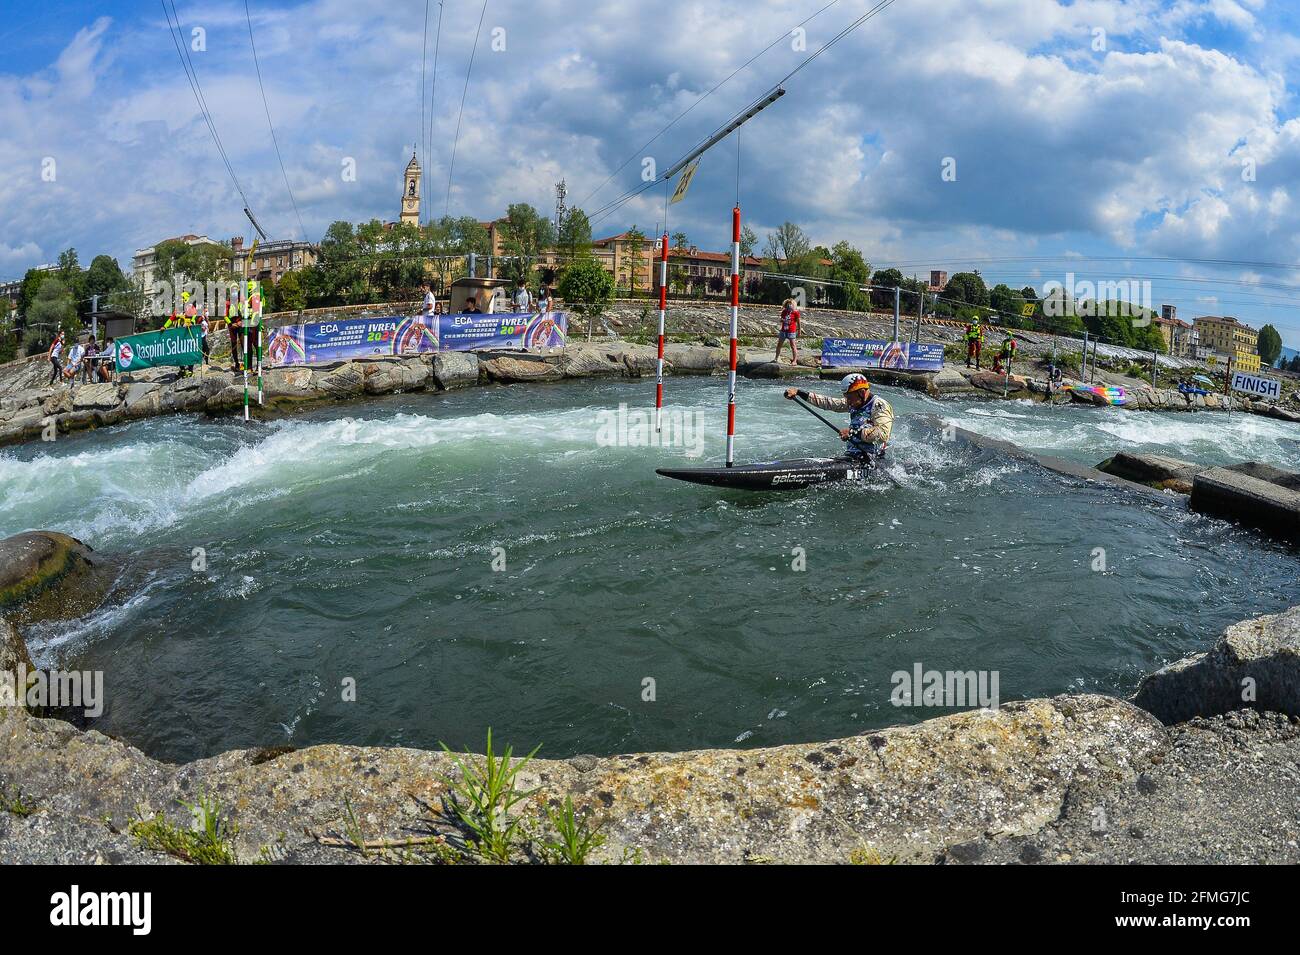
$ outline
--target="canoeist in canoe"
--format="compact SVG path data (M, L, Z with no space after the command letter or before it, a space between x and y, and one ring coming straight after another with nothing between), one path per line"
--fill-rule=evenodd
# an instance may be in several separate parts
M891 405L883 398L872 394L870 383L862 374L850 374L841 379L842 398L829 397L797 389L789 389L784 392L787 399L798 397L816 407L835 412L849 412L850 426L840 430L840 438L846 443L845 454L850 457L864 459L882 456L888 444L892 430L894 415Z

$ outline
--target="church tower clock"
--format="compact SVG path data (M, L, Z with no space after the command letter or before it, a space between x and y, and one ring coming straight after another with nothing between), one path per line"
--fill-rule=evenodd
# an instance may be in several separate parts
M405 169L403 194L401 206L400 222L419 226L420 218L419 207L420 203L419 186L421 174L421 168L413 152L412 158Z

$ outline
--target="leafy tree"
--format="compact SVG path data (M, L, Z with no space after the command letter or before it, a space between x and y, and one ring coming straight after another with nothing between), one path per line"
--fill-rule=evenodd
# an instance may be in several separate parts
M768 235L766 254L776 268L789 274L803 275L810 274L813 256L811 242L801 228L792 222L786 221L774 232Z
M830 298L834 307L855 310L865 310L869 304L869 299L866 293L861 292L860 288L870 283L871 273L870 265L866 262L861 251L851 245L846 241L840 241L831 248L827 257L832 261L828 278L842 284L830 286Z
M613 299L615 287L614 277L593 258L585 258L571 264L564 270L556 290L567 306L589 318L599 314Z
M511 257L501 269L501 276L511 280L526 279L530 264L545 249L553 246L555 242L554 230L550 219L541 215L534 207L525 203L515 203L508 206L506 219L501 226L503 241L502 245L504 254Z
M1270 324L1265 324L1258 333L1257 349L1261 363L1265 367L1270 367L1275 364L1282 351L1283 344L1279 332Z
M98 295L103 306L106 302L108 297L127 288L128 282L116 259L108 255L99 255L94 258L86 272L84 291L88 297Z
M646 266L647 261L644 252L647 236L634 224L625 233L626 250L624 260L625 264L623 270L628 278L629 297L635 297L637 289L637 279Z
M990 305L990 293L978 271L956 273L950 276L942 294L959 308L974 306L979 307L986 307Z
M588 217L581 208L573 207L565 211L557 239L557 249L571 261L591 254L592 232Z
M40 287L47 278L51 277L53 273L33 268L25 273L20 289L18 309L21 314L26 315L38 292Z
M52 275L42 282L35 298L26 313L26 323L48 342L56 330L62 330L71 339L81 330L72 294L58 275Z
M748 225L744 225L741 232L740 247L742 258L748 258L753 256L758 242L758 237L754 231Z
M871 300L872 308L878 311L892 311L894 306L894 288L901 288L907 283L900 270L896 268L878 270L872 275L870 284L874 287L871 293ZM900 309L902 308L900 295Z
M15 330L15 322L16 310L8 297L0 297L0 363L11 361L17 356L17 346Z
M676 251L683 253L689 252L689 238L685 232L678 231L672 234L671 239L672 248Z
M281 311L300 310L306 308L306 297L301 278L297 272L291 271L284 274L275 288L276 308Z

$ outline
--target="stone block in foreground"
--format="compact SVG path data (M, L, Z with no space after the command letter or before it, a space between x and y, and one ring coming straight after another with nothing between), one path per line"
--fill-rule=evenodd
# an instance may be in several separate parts
M1214 468L1195 475L1189 505L1195 511L1236 521L1259 529L1273 536L1292 541L1300 541L1300 490L1296 489L1300 480L1298 475L1253 462L1228 468Z
M1163 727L1148 714L1122 701L1099 696L1069 696L1007 704L997 711L970 711L845 739L751 750L718 750L536 760L523 769L517 785L537 791L518 810L535 820L566 795L601 819L609 842L592 861L618 861L626 848L639 850L645 862L848 862L855 852L871 852L883 860L927 862L952 845L987 836L996 838L1035 831L1058 817L1069 788L1085 781L1129 786L1152 755L1167 749ZM0 711L0 765L25 794L57 818L89 820L78 851L88 856L139 813L161 811L178 824L188 824L188 814L176 801L200 791L216 794L239 829L236 847L242 861L257 861L263 846L275 848L286 862L341 861L345 850L326 849L306 832L343 833L349 806L367 838L396 838L446 828L428 808L439 806L456 767L441 751L324 745L278 755L242 749L181 766L156 762L125 743L55 721ZM42 851L30 835L10 844L0 837L0 861L19 851L27 861L77 861ZM517 753L534 742L515 740Z
M1300 606L1283 612L1230 625L1210 651L1187 657L1144 678L1132 702L1167 724L1180 723L1198 716L1211 717L1246 707L1300 716Z
M1186 494L1191 492L1193 479L1203 468L1193 463L1162 455L1142 454L1121 451L1097 465L1097 470L1159 489L1168 489Z

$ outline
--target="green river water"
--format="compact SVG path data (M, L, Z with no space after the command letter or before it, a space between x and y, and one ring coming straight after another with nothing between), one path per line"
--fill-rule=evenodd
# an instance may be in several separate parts
M1131 693L1143 673L1210 644L1227 623L1297 603L1297 553L1230 525L1104 487L1088 486L962 443L944 442L919 414L940 414L971 430L1093 465L1118 449L1161 451L1208 463L1255 459L1300 469L1300 427L1254 417L1219 413L1161 414L988 402L941 402L883 387L899 414L889 471L869 483L778 495L718 491L657 478L654 467L720 461L725 387L718 378L667 381L670 419L700 424L700 457L682 447L608 446L610 411L627 402L635 413L653 396L653 382L586 382L402 396L324 409L269 423L166 417L0 452L0 535L33 528L62 530L130 561L122 599L87 618L28 634L38 663L105 671L106 712L93 724L165 759L183 760L240 746L325 743L480 746L486 732L551 757L816 740L932 717L947 710L892 706L892 672L924 668L998 671L1001 700L1074 692ZM779 383L741 381L737 457L743 461L836 452L835 435L781 397ZM356 680L356 702L341 699L346 679ZM195 547L206 552L206 570L192 570ZM1097 547L1105 550L1106 571L1093 570Z

